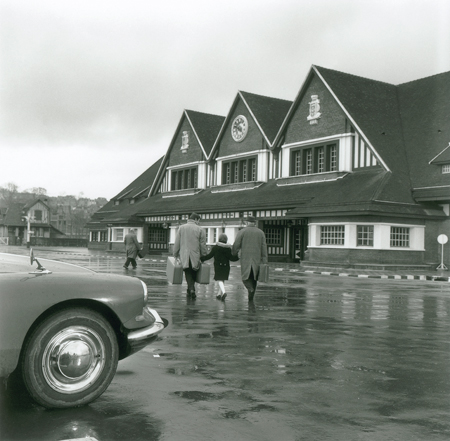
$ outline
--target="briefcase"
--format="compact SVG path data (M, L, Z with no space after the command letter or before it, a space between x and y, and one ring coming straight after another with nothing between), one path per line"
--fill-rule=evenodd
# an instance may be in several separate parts
M145 247L145 246L140 250L138 252L138 257L142 259L143 258L148 254L148 247Z
M167 261L166 272L167 277L169 282L173 284L182 284L183 278L183 269L181 264L176 258L172 257L168 257Z
M267 283L268 283L269 279L269 265L267 264L261 264L260 267L258 278L258 282Z
M210 265L208 264L202 263L196 275L196 282L200 284L209 284L210 282Z

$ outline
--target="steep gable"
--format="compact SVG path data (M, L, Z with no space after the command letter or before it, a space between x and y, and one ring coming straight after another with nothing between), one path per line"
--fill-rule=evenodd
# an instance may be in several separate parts
M211 151L218 134L225 120L225 117L216 115L208 114L190 110L186 110L185 112L191 123L191 125L198 139L206 157L208 157Z
M256 122L259 126L268 144L271 146L285 117L293 102L285 100L263 96L241 91L240 93L250 111L253 115Z
M450 158L450 152L447 148L450 140L450 72L447 72L399 85L399 91L402 121L408 161L411 171L411 179L413 188L427 187L432 186L450 185L450 175L441 173L440 163L445 162L445 158Z
M402 124L400 115L397 91L397 87L390 84L315 66L315 69L327 85L348 114L352 122L378 154L389 169L396 173L401 173L404 180L409 180L409 174L403 141Z

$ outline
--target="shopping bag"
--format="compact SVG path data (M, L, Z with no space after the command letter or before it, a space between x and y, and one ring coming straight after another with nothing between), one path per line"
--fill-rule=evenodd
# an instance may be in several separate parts
M258 282L267 283L268 283L269 279L269 268L268 264L261 264L260 267L258 278Z
M166 272L166 273L169 283L176 284L182 284L183 276L183 269L181 263L174 257L168 257L167 261Z
M196 275L196 282L200 284L209 284L210 282L210 265L203 263L202 263Z

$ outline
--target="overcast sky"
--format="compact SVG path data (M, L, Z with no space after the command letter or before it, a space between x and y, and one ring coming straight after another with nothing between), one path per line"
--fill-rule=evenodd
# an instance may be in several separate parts
M69 195L112 198L166 152L184 109L226 116L238 90L284 99L294 100L312 64L395 84L399 84L450 70L450 0L444 0L65 0L0 0L0 187L13 182L22 191L34 187L46 188L49 196Z

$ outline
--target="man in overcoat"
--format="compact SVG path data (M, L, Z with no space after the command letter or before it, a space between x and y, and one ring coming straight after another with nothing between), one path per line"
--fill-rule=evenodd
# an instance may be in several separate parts
M127 259L123 267L127 270L130 262L135 270L137 266L136 259L137 255L140 249L140 245L137 239L136 230L132 229L124 238L124 242L126 250L126 255Z
M206 235L204 230L199 226L200 216L196 213L192 213L186 224L181 225L177 233L174 245L173 256L180 259L183 269L188 287L187 290L187 296L191 298L196 298L195 285L196 276L201 264L201 256L207 255L206 240Z
M240 250L241 273L242 281L248 292L248 301L252 302L255 295L259 273L259 268L261 264L267 264L268 258L266 239L263 231L256 227L256 218L250 215L247 219L247 226L238 232L232 248L232 254L237 255Z

